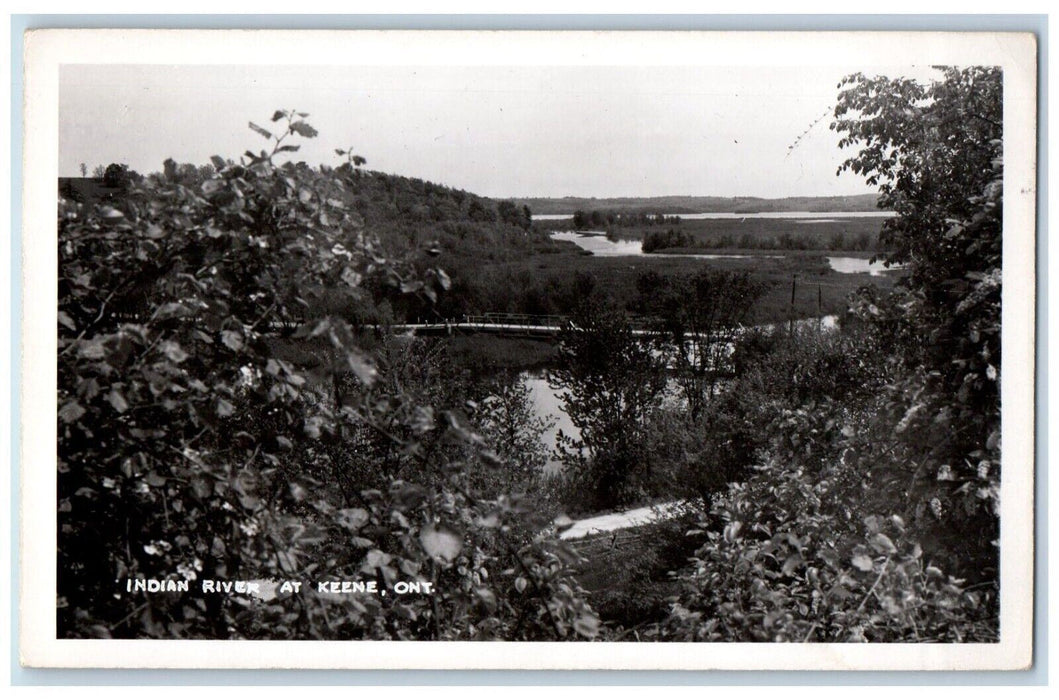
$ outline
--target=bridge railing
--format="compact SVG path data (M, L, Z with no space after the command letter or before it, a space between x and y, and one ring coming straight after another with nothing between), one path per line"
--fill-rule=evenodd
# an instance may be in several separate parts
M511 313L490 313L478 315L469 315L464 317L463 322L470 324L531 327L549 327L556 328L561 327L568 321L567 317L559 315L538 315Z

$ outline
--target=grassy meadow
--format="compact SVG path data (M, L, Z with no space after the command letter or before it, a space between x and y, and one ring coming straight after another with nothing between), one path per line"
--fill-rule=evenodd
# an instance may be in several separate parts
M481 261L448 254L442 256L441 263L453 277L453 288L439 305L440 314L454 317L467 313L502 312L538 314L568 314L585 289L601 291L632 314L637 312L637 281L644 274L652 273L663 276L687 276L704 268L748 273L754 281L765 283L768 287L751 314L753 323L769 323L828 314L840 314L846 310L848 296L858 288L872 284L884 289L891 288L898 272L879 276L837 273L829 267L825 251L791 251L779 256L758 255L754 257L715 259L641 256L609 257L587 254L571 242L558 242L551 252L533 252L505 261ZM754 255L762 251L748 248L724 249L724 253ZM843 250L842 255L870 257L868 252L847 253ZM794 299L791 303L792 282L794 286Z

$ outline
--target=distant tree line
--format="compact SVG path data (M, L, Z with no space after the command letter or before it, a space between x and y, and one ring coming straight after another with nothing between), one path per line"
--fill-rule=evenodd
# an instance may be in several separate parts
M591 227L617 227L667 225L679 225L681 221L680 216L640 212L618 212L594 210L590 211L576 210L573 216L573 221L575 229L583 229Z
M645 233L642 242L642 249L644 253L674 249L703 249L707 250L728 249L783 250L876 251L880 245L879 236L866 231L844 232L799 231L795 233L785 231L777 234L717 232L702 232L695 234L671 228L665 231L649 231Z
M657 250L671 248L684 248L696 246L697 242L692 236L684 232L673 229L669 229L664 232L658 232L652 231L647 233L642 242L642 249L644 253L649 253Z

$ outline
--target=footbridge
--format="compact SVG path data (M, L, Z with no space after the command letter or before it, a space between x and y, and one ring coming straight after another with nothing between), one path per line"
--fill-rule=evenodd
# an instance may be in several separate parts
M537 315L506 313L487 313L479 315L466 315L461 317L424 320L391 325L391 330L396 333L423 336L441 336L466 335L483 333L506 337L537 339L552 339L565 328L569 327L570 317L559 315ZM786 326L802 328L814 327L823 329L834 328L838 319L834 316L825 316L820 318L801 319L790 324L764 324L747 328L733 329L735 334L722 332L711 337L711 341L726 339L730 340L749 329L770 331ZM649 319L630 319L633 336L646 339L666 335L653 327Z
M391 328L395 333L422 336L442 336L478 334L483 333L506 337L537 339L552 339L569 325L569 318L561 315L537 315L506 313L487 313L479 315L467 315L453 319L437 319L392 325ZM648 329L645 323L633 322L633 334L640 336L650 336L658 333Z

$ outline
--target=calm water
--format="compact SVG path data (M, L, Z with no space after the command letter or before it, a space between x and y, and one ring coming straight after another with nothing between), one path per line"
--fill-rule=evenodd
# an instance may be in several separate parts
M529 397L535 417L554 422L552 427L541 435L542 441L550 451L556 447L559 430L575 439L580 438L580 432L563 409L559 393L549 385L546 376L546 370L523 371L518 379L529 389ZM798 328L817 328L823 330L835 330L838 326L838 316L828 315L820 318L800 319L793 324ZM678 385L670 379L663 398L663 404L678 405L683 404ZM561 463L552 456L547 460L546 471L552 473L561 470ZM787 323L758 325L759 330L781 331L787 327Z
M551 239L556 240L573 242L581 248L601 257L644 256L640 240L625 240L613 241L607 238L603 232L584 232L566 231L551 233ZM778 255L706 254L669 254L651 253L651 258L662 258L666 257L710 259L733 258L771 257L783 257Z
M555 448L559 430L575 439L580 437L580 432L562 409L558 392L550 387L542 371L528 371L521 374L521 382L530 389L530 399L536 417L554 421L554 425L542 435L542 440L551 451ZM561 468L560 462L553 457L549 457L546 470L553 473Z
M677 254L643 253L640 241L632 240L611 241L601 232L585 232L566 231L551 233L552 240L571 241L583 249L601 257L639 257L648 255L653 258L686 258L709 259L737 258L741 259L756 258L776 258L785 256L767 253L757 254ZM879 276L897 267L888 268L881 262L870 263L868 258L840 256L828 256L827 260L834 271L846 274L857 274L866 273L872 276Z
M871 264L867 258L844 257L836 257L830 256L827 258L832 269L840 273L852 274L863 273L867 273L873 276L880 276L889 270L899 269L900 266L892 266L888 268L880 261Z

